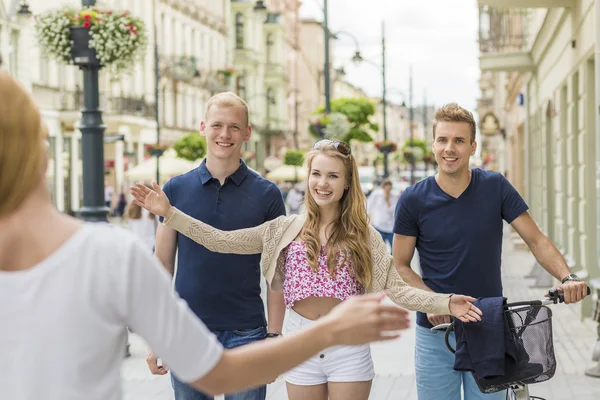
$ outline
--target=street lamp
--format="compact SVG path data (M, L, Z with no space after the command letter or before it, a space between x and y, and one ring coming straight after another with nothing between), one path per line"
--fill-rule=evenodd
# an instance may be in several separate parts
M28 5L27 1L22 1L20 4L19 11L18 9L17 15L20 17L29 18L32 14L29 8L29 3Z
M99 107L99 89L98 78L99 66L93 65L80 66L83 72L83 82L84 102L81 121L79 127L82 134L81 142L82 146L83 205L76 213L79 218L89 222L107 221L108 208L104 203L104 132L106 128L102 119L102 112ZM96 0L82 0L82 7L91 7L95 5ZM23 2L20 11L26 12L29 8Z
M363 62L366 62L380 69L382 81L382 96L383 118L383 127L384 141L386 141L388 137L387 122L387 94L386 71L386 58L385 35L385 28L383 20L381 27L382 33L382 61L381 65L363 58L358 48L351 60L356 64L359 64ZM389 177L388 152L384 150L383 154L384 164L384 178Z

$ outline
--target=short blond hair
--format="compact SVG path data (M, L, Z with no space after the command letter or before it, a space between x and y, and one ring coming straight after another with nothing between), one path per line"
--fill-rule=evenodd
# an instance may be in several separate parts
M449 122L465 122L469 124L471 132L471 143L475 141L476 135L476 123L472 113L456 103L448 103L435 112L433 120L433 137L435 140L435 133L437 124L442 121Z
M40 183L43 178L43 168L45 161L43 141L44 137L47 133L46 127L42 125L41 115L32 98L21 84L5 72L0 72L0 217L6 216L17 210L20 206Z
M214 95L209 99L206 105L205 118L207 121L209 117L209 112L212 106L225 107L239 107L243 108L246 116L246 125L249 121L249 109L247 103L239 96L232 92L223 92Z

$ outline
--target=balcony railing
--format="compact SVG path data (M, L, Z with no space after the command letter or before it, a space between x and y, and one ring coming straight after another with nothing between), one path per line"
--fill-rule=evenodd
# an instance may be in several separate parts
M128 96L124 95L118 96L107 96L104 94L100 94L99 105L103 112L107 115L124 115L137 116L151 119L155 119L155 112L154 103L147 100L147 96ZM57 103L54 107L60 111L80 111L83 107L83 91L67 91L57 92Z
M479 6L479 44L481 53L497 53L520 52L527 51L529 44L529 34L528 30L529 14L529 9L503 9L486 6Z
M151 119L155 119L155 107L154 102L149 102L144 95L137 97L121 96L108 98L108 102L106 104L106 113L110 115L126 115L137 116Z

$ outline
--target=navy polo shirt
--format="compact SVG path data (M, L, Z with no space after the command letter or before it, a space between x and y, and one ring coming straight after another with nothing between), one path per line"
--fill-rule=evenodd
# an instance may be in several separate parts
M433 176L415 184L404 191L396 206L394 232L401 235L416 237L416 249L418 250L423 281L429 288L438 293L452 293L468 295L475 297L502 297L501 261L503 230L503 220L510 223L529 208L519 194L504 176L497 172L473 169L470 183L466 190L457 198L450 196L441 189ZM417 313L417 325L432 328L424 313Z
M212 252L178 232L177 238L178 262L174 288L199 318L213 331L225 331L254 328L266 325L264 309L260 285L261 273L259 265L261 254L251 255L224 254ZM166 183L163 190L173 206L190 216L221 230L233 230L254 227L285 214L285 208L280 191L276 185L247 168L244 162L240 160L240 167L226 179L223 185L211 175L204 162L197 168L185 174L173 178Z

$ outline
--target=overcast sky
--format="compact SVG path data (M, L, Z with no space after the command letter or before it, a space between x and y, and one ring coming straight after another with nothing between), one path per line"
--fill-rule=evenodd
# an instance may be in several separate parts
M479 91L478 86L479 71L478 66L477 31L477 0L329 0L329 25L332 32L346 31L354 35L359 42L361 52L364 57L381 64L381 22L385 20L386 42L387 85L390 92L400 90L406 94L408 103L409 83L409 64L413 65L413 104L422 105L425 90L427 94L427 103L438 106L451 101L455 101L473 111ZM365 63L356 68L350 60L355 50L354 42L348 35L340 34L334 45L333 63L335 67L344 65L348 81L364 90L368 95L381 96L381 74L378 69ZM323 0L302 0L301 17L323 20ZM401 96L391 93L392 100L401 101Z

